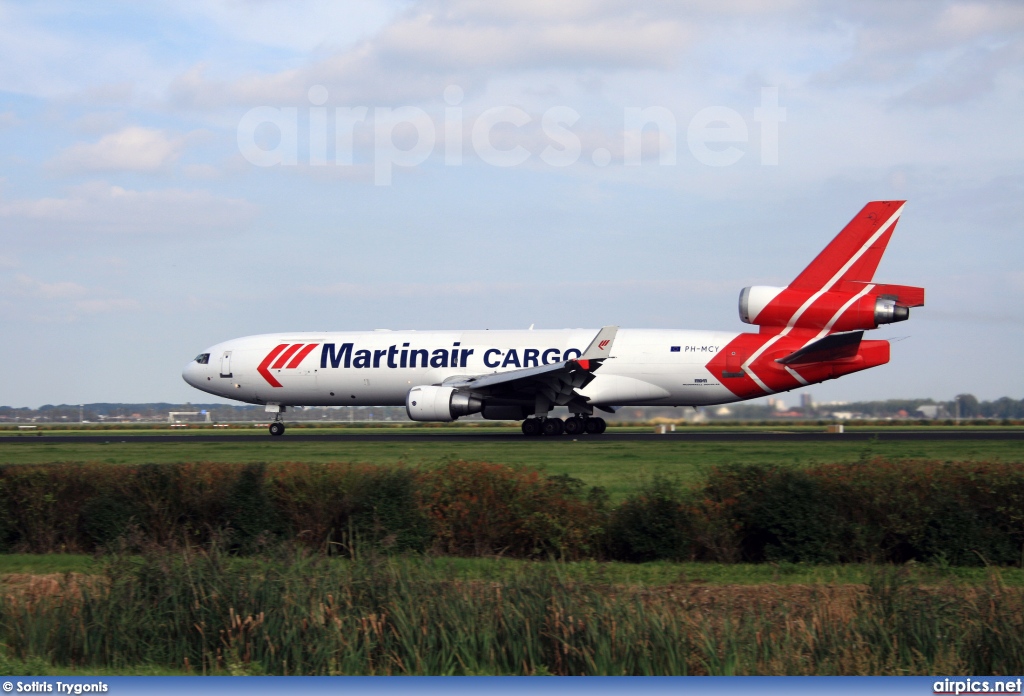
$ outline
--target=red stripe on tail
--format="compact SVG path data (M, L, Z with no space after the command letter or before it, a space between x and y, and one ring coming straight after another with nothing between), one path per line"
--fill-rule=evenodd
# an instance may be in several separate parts
M866 282L871 280L894 230L897 220L893 218L901 209L905 201L875 201L867 204L828 245L797 277L788 287L794 290L818 291L841 281L855 281ZM880 234L876 235L888 222L888 227Z

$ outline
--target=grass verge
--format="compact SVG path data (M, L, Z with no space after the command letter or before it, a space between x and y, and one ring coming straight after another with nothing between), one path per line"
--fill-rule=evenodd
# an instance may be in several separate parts
M456 460L535 466L550 474L567 474L582 480L588 485L605 487L615 502L637 489L643 477L662 472L687 484L704 478L711 467L726 464L755 464L805 467L820 463L843 463L882 458L892 461L915 459L938 461L1024 461L1024 443L1017 441L894 441L789 443L761 442L674 442L669 436L658 442L519 441L515 442L296 442L241 438L237 442L185 443L122 443L114 440L80 443L17 444L0 442L0 464L31 464L100 462L114 464L198 462L248 463L301 462L310 463L347 462L383 465L400 463L433 465Z
M577 562L539 561L499 558L409 557L393 559L393 563L414 569L421 566L455 579L467 581L503 581L533 569L544 568L557 572L565 581L611 585L654 587L683 584L728 585L865 585L880 572L899 570L906 583L917 586L937 586L947 584L980 587L994 580L1005 587L1024 588L1024 568L1000 568L958 567L912 563L897 567L866 564L838 564L826 565L790 563L756 564L659 561L644 563L581 561ZM103 572L103 557L76 554L0 554L0 586L22 584L40 576L50 576L53 580L66 573L93 575ZM259 563L258 559L236 558L229 562L242 566ZM324 562L343 566L352 562L347 559L332 557ZM142 556L134 557L141 563Z

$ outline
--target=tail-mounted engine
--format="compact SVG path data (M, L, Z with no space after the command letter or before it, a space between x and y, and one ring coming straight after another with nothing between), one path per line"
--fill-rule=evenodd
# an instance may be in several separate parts
M876 328L880 325L903 321L909 318L909 308L924 305L924 289L906 286L845 282L829 292L814 292L785 288L762 286L747 287L742 290L739 299L739 313L742 321L764 327L785 327L811 329L827 329L831 332L863 330Z

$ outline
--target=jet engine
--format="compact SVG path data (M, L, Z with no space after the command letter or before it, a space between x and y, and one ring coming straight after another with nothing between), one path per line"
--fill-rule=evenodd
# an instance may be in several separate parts
M434 421L450 422L462 416L480 412L483 408L481 399L467 392L463 392L451 387L425 385L413 387L409 392L406 399L406 409L410 420L423 422Z
M875 304L874 311L874 320L877 325L899 322L909 319L909 308L897 304L895 299L887 298L878 298Z
M786 288L765 286L743 287L739 299L739 314L742 321L749 324L754 324L756 318L769 303L785 290Z
M739 316L746 323L769 327L786 327L808 329L827 329L833 332L873 329L880 325L903 321L909 319L909 308L899 295L836 291L818 293L794 289L763 286L753 286L742 289L739 300ZM923 292L919 303L911 305L923 304ZM897 286L882 286L882 290Z

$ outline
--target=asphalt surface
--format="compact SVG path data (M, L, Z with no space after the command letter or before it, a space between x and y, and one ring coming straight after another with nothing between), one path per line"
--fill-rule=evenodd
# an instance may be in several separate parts
M822 432L750 431L718 432L693 432L679 431L663 434L630 432L626 433L609 432L601 435L589 435L529 438L517 432L503 433L442 432L425 434L380 433L310 434L294 429L280 437L272 437L263 430L244 435L212 434L126 435L109 432L71 436L26 434L0 437L0 444L123 443L220 443L261 441L271 446L293 442L474 442L478 443L501 442L563 442L575 439L582 442L627 442L642 441L665 442L782 442L865 441L940 441L947 440L1024 441L1024 430L887 430L833 434Z

